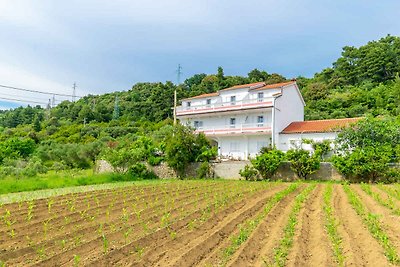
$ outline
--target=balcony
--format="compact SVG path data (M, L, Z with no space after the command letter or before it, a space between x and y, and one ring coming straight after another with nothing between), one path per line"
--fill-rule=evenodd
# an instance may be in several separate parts
M251 124L243 124L227 125L211 127L200 127L196 129L197 133L201 132L208 136L217 135L227 135L244 134L242 133L248 134L271 133L271 124L269 123L253 123Z
M194 105L186 107L180 106L177 107L176 114L180 116L195 114L210 113L215 112L230 111L234 111L238 110L258 108L265 107L272 107L273 103L273 98L258 98L260 99L255 99L239 101L220 102L213 104L195 105L195 102L193 103Z

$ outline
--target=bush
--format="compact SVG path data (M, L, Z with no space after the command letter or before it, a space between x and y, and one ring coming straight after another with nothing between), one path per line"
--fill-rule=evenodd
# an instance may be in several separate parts
M143 179L157 179L158 177L152 171L148 170L148 169L145 164L141 163L137 163L135 164L129 168L128 173L129 176L135 180L137 180L134 178Z
M384 146L380 147L371 147L355 148L352 152L341 155L337 155L332 158L332 162L339 172L343 174L346 178L350 179L354 179L358 181L371 182L375 182L386 177L389 170L389 163L391 159L392 152L390 146Z
M250 165L246 165L245 168L239 171L239 174L247 180L257 180L258 172L254 167Z
M148 163L152 166L156 166L160 164L164 159L163 157L151 156L148 159Z
M210 162L202 162L197 170L197 178L203 179L206 178L212 178L213 176L213 172L210 164L208 163Z
M303 179L307 179L307 177L319 169L320 165L320 162L319 155L312 155L309 151L302 149L290 149L292 150L288 150L286 154L286 158L291 162L291 169L296 173L299 178Z
M267 152L257 156L254 160L251 161L254 167L259 173L263 179L269 179L275 174L277 170L284 158L284 153L281 151L274 148L275 149L263 150Z

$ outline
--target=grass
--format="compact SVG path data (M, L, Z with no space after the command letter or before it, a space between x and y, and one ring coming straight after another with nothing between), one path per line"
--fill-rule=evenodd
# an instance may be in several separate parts
M332 185L328 185L324 193L324 203L323 208L325 216L325 227L332 244L332 248L336 261L339 266L344 266L345 256L344 258L343 250L341 244L342 240L338 232L337 225L338 223L334 216L331 202L332 198L332 193L333 189Z
M14 177L9 177L0 179L0 194L12 193L17 192L32 191L44 189L49 189L69 187L74 186L91 185L109 183L124 181L129 181L138 180L125 175L114 173L93 174L91 170L83 170L81 171L74 171L52 172L34 177L18 179Z
M398 265L400 265L400 259L397 253L396 249L390 241L388 235L384 230L379 219L378 215L369 212L365 209L363 204L357 195L357 194L352 191L349 185L345 184L343 187L348 197L349 202L358 215L361 217L364 223L367 227L369 231L372 235L382 246L384 250L386 256L391 263Z
M284 235L280 242L278 247L274 249L274 262L273 266L285 266L287 258L289 251L292 246L295 233L295 229L298 222L298 216L301 209L302 205L307 199L311 191L315 189L316 185L315 184L309 186L301 193L296 197L294 205L289 216L289 219L284 229Z

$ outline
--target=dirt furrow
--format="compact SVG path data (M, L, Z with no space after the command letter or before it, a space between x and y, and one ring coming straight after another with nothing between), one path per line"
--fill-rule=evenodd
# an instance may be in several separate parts
M44 242L36 247L44 247L46 251L50 251L54 254L55 253L60 253L61 248L57 241L66 240L69 244L69 239L81 235L85 235L85 239L80 240L81 244L73 250L78 250L79 247L85 247L85 245L90 243L98 239L98 234L94 232L98 229L98 221L96 221L82 229L77 230L75 229L69 229L72 231L67 231L67 229L63 229L63 234L52 238ZM25 247L15 251L10 251L4 254L5 259L9 258L13 258L13 262L18 262L18 255L22 256L21 260L25 260L28 258L34 258L36 253L33 247ZM108 235L110 230L106 230L106 226L112 225L117 228L117 232L111 232L110 238L118 234L119 231L122 231L122 223L119 219L119 214L115 214L110 217L108 224L103 225L104 229L104 233ZM151 220L152 217L154 221L157 218L152 215L152 210L156 209L159 205L157 206L149 207L143 211L141 218ZM192 193L188 193L182 195L177 199L179 204L178 207L182 205L189 206L184 200L190 199ZM137 231L141 226L134 222L130 222L130 227L138 227ZM87 236L87 233L94 233L95 239L93 237ZM119 237L118 238L122 237L122 233Z
M57 263L61 264L61 262L68 263L72 259L74 254L82 255L82 261L88 263L93 260L103 257L101 243L101 237L96 236L93 240L80 246L54 256L44 262L46 264ZM123 253L126 249L128 254L138 246L138 244L142 247L147 238L151 240L150 237L154 235L154 233L150 233L149 235L142 237L128 245L117 245L119 239L121 241L123 237L122 229L114 233L107 235L107 239L109 240L110 252L105 256L105 260L109 261L113 261L113 255L119 255L119 251L121 248ZM179 205L179 208L174 208L171 212L171 220L180 219L179 215L181 212L181 206L186 210L194 210L189 207L196 206L194 213L199 209L207 205L205 196L199 195L201 201L191 200L193 202L187 203L182 203L178 201ZM151 220L146 220L150 223L149 230L160 223L160 216L153 216ZM140 236L143 231L139 226L138 230L133 228L133 232L136 232ZM249 189L244 189L244 192L251 190ZM161 232L165 232L162 229ZM125 254L122 254L125 258ZM190 218L190 213L188 218ZM168 231L167 234L169 236Z
M335 264L329 238L325 230L325 226L324 225L325 221L323 207L323 196L325 185L321 184L320 183L308 199L305 204L299 215L299 223L296 227L296 233L294 239L294 244L292 249L288 256L287 265L290 266L334 266Z
M87 210L87 215L96 215L96 222L92 222L86 217L82 217L78 211L62 215L52 218L50 226L55 229L62 229L62 231L72 233L78 230L74 228L78 225L82 226L81 232L86 231L85 227L89 227L99 221L104 221L106 217L106 212L105 208L109 206L107 203L98 207L97 206ZM31 242L36 242L43 239L43 222L47 219L42 218L40 222L32 225L28 225L22 228L11 227L18 235L11 240L7 237L7 233L1 236L5 239L0 238L0 249L7 249L12 248L15 250L22 246L27 242L26 235L30 238ZM152 194L139 199L139 201L142 201L137 208L144 208L146 200L152 199L153 196L162 197L167 197L171 195L167 193L161 193L157 194ZM114 204L113 210L109 210L109 214L121 213L123 200L120 200ZM186 198L190 198L195 193L205 189L197 189L192 191L188 190L181 191L179 198L185 197ZM49 229L47 239L54 239L59 237L58 233ZM70 222L65 223L65 217L68 217ZM63 213L55 210L55 214L63 214ZM215 190L219 191L224 189L217 187ZM129 201L133 199L133 197L125 200ZM177 193L177 192L174 191L170 194ZM28 232L29 234L23 234ZM8 240L8 242L4 241Z
M228 223L236 219L239 215L241 213L251 205L246 198L238 203L219 212L212 217L207 222L197 227L199 228L194 231L187 230L179 233L180 235L178 240L166 242L161 245L157 242L157 248L149 253L143 256L143 260L138 264L141 266L164 266L168 265L181 255L182 255L187 251L203 242L205 237L210 235L216 232L220 232ZM279 191L283 190L286 186L283 185L273 188L251 197L255 201L259 198L265 199L265 197L269 198Z
M242 244L238 251L235 253L227 264L227 266L265 266L265 261L273 256L274 249L278 244L283 234L283 230L286 224L293 206L295 198L304 188L303 186L290 194L279 202L268 214L253 232L246 242Z
M362 220L351 206L345 193L342 185L334 185L333 196L334 212L339 221L338 230L339 234L342 238L343 252L346 259L346 264L349 266L392 266L385 256L383 249L377 241L372 236L368 231L368 229L363 225Z
M396 247L398 255L400 255L400 216L396 215L393 215L392 211L376 202L372 197L367 194L361 189L359 185L351 185L351 189L358 194L358 195L368 211L378 215L385 231L388 234L390 242Z

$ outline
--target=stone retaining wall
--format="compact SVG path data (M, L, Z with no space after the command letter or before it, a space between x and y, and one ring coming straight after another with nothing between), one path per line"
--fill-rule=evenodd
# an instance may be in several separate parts
M210 163L215 177L226 179L243 179L238 172L251 162L247 161L225 161L223 162ZM310 176L310 180L343 180L343 176L337 172L331 163L327 162L321 162L319 170ZM278 180L291 181L298 180L297 176L290 168L290 162L283 162L278 169L277 173L273 176L272 180ZM148 165L148 168L156 174L160 179L176 178L177 176L174 170L173 170L163 161L159 166L152 166ZM112 172L113 169L108 162L101 160L96 163L95 171L98 173L107 172ZM189 165L186 171L186 177L197 177L197 170L201 164L198 163L194 163Z

